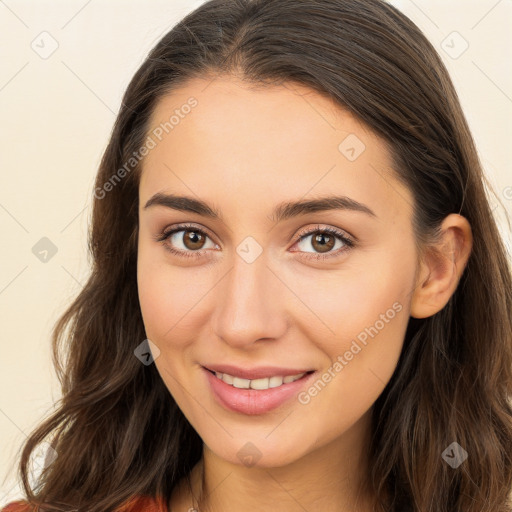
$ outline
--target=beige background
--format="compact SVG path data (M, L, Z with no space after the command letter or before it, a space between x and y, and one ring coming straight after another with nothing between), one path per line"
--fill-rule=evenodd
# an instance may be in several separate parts
M16 479L17 452L26 436L60 396L50 357L50 332L54 323L85 282L89 267L86 250L87 224L89 219L94 176L109 135L124 89L149 50L182 16L203 2L198 0L159 0L145 1L81 0L41 1L0 0L0 142L0 224L2 243L0 274L0 300L2 343L0 382L0 506L21 495ZM510 31L512 24L512 3L508 0L396 0L392 2L420 26L439 51L451 72L489 178L503 204L491 200L509 250L511 246L511 232L504 215L512 211L512 174L510 170L512 131L512 49ZM58 251L44 264L31 250L42 237L48 237Z

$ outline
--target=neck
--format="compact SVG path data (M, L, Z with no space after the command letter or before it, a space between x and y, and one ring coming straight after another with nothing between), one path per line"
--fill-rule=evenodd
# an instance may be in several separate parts
M258 465L250 467L229 462L219 457L204 444L203 455L190 474L190 488L186 490L183 485L173 501L175 507L169 510L196 510L200 512L224 512L230 510L241 512L253 512L275 508L278 502L280 512L314 511L331 512L369 512L373 510L372 500L361 492L364 477L367 471L366 449L369 441L369 428L370 414L368 413L341 437L310 451L301 458L287 465L278 467L266 467Z

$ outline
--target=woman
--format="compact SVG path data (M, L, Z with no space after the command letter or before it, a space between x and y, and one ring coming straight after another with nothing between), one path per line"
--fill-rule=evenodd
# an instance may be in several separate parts
M130 83L97 176L90 243L94 266L86 287L56 325L53 341L63 394L59 410L32 433L23 450L20 469L28 501L9 504L4 511L41 510L111 511L116 510L243 510L509 512L512 483L512 285L509 263L485 194L483 172L457 96L442 61L418 28L395 8L379 0L211 0L187 16L157 44ZM52 456L33 491L28 484L30 453L51 434ZM58 349L64 342L69 359L60 364Z

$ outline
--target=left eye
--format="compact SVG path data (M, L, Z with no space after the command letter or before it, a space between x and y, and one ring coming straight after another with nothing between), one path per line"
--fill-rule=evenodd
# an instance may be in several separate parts
M340 231L330 228L318 228L301 235L296 245L304 244L301 249L313 255L307 257L319 259L335 256L350 249L354 244L351 240ZM309 247L318 250L319 252L312 252L303 249L305 249ZM341 243L337 247L337 251L334 250L337 241ZM308 237L312 237L311 241L305 242Z

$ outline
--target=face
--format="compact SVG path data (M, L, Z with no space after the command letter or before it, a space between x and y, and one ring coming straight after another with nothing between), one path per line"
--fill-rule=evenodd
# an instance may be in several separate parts
M224 77L211 81L196 79L162 99L155 109L148 134L153 142L143 164L139 193L138 285L140 303L147 336L157 349L155 364L170 393L209 449L223 459L238 464L252 457L252 464L271 467L291 463L322 447L345 442L367 423L372 406L393 374L400 354L408 321L417 262L412 225L412 194L394 178L390 157L382 140L346 111L314 91L298 85L253 88L233 77ZM314 201L335 196L338 200L315 205ZM198 207L197 200L206 203L209 208Z

